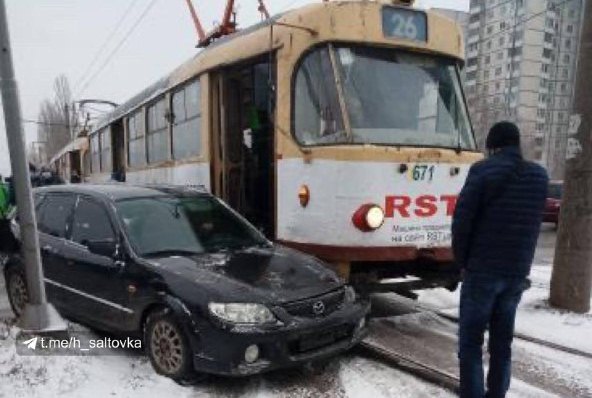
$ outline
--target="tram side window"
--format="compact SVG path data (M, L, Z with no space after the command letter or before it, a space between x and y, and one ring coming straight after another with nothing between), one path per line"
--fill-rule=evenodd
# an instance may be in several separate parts
M145 165L145 152L144 129L142 116L142 112L139 111L128 118L128 163L130 167Z
M106 128L100 133L101 147L101 172L110 172L112 169L111 141L111 132L110 128Z
M168 158L168 124L166 118L166 106L165 99L163 98L154 104L148 107L147 116L148 163L154 163L169 159Z
M100 173L100 159L101 161L100 153L100 149L99 134L97 133L91 137L90 147L91 145L91 173Z
M172 99L173 122L172 129L172 146L174 159L181 159L199 155L201 135L200 128L201 115L200 102L200 87L198 81L194 81L180 90L174 93Z

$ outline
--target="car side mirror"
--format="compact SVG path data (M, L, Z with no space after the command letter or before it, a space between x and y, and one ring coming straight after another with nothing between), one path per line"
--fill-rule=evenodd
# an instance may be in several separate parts
M89 251L94 254L111 258L115 257L118 251L118 243L114 240L105 240L101 241L89 241L85 243Z

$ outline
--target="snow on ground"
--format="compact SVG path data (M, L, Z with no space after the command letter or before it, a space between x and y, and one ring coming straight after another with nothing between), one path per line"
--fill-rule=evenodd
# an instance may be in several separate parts
M101 356L22 356L16 353L15 339L19 329L4 321L0 325L0 397L17 397L21 398L36 397L111 397L142 398L155 396L162 397L216 397L225 396L250 398L255 397L315 397L397 397L406 398L453 397L451 393L441 388L428 384L405 373L366 359L348 355L338 358L321 373L306 372L301 369L291 369L248 378L236 379L214 377L191 386L183 386L154 373L147 358L139 353L120 351L119 355Z
M524 293L522 300L519 306L516 321L516 332L587 352L592 354L592 312L587 314L577 314L560 310L550 307L548 302L551 273L551 267L545 265L539 266L535 265L531 272L532 287ZM452 315L458 315L458 306L460 295L460 289L452 293L444 289L433 289L419 292L419 300L421 304L432 306Z
M516 331L526 335L546 340L565 346L592 353L592 311L587 314L575 314L550 307L548 301L553 260L555 232L547 229L543 229L540 239L530 277L533 286L525 292L519 307L516 322ZM420 292L419 302L423 304L438 308L449 314L458 315L458 306L460 295L460 288L453 293L443 289L433 289Z

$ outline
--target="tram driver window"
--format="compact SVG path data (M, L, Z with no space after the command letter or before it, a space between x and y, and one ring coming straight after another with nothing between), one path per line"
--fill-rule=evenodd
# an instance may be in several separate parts
M169 148L168 145L168 123L166 119L166 106L165 99L163 98L154 104L148 107L147 112L147 135L148 163L157 163L168 159Z
M294 98L294 131L296 139L303 145L359 144L426 146L475 150L475 143L472 135L455 62L441 57L415 54L398 50L358 46L336 46L322 47L308 54L297 70ZM344 131L345 121L349 121L350 131Z

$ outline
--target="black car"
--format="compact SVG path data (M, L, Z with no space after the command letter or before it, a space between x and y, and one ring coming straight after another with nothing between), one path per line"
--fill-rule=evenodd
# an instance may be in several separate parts
M319 360L349 349L365 335L365 321L369 308L369 303L356 297L354 291L315 258L270 242L243 218L214 196L197 188L185 187L143 187L113 184L109 185L66 185L36 189L34 193L46 289L49 299L63 315L102 330L119 333L142 333L147 353L157 372L176 379L184 379L194 372L228 375L247 375L282 367ZM5 266L5 276L11 305L17 316L22 310L27 298L23 268L16 254Z

